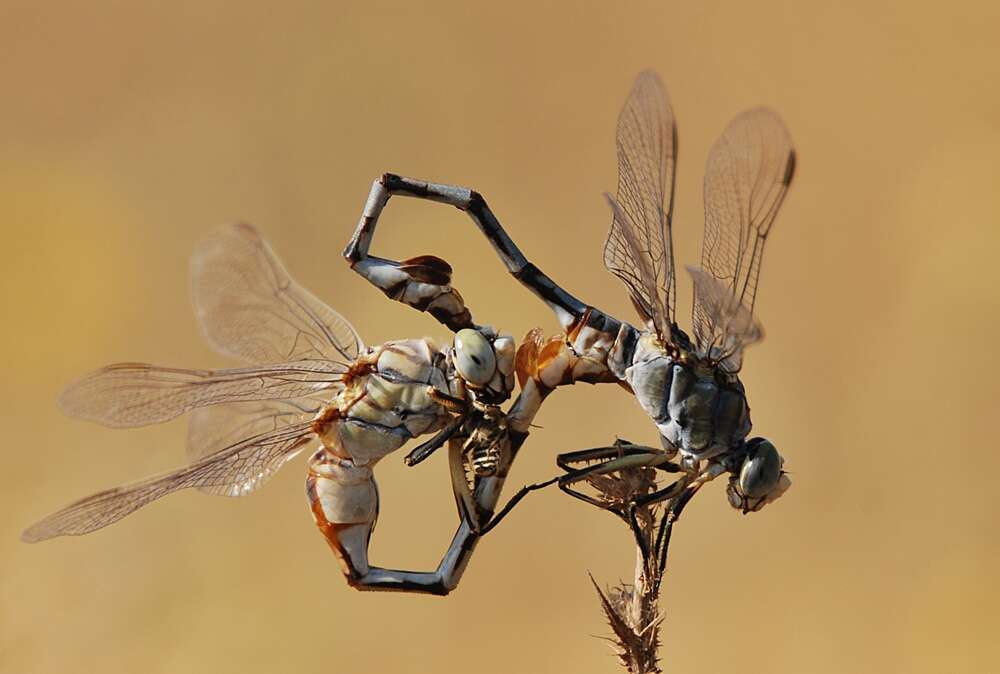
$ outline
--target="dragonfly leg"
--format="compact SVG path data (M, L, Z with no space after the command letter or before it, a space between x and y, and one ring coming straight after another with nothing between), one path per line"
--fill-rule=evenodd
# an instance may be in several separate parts
M624 510L573 488L572 485L591 476L620 470L623 466L619 464L605 468L605 464L590 466L580 469L572 469L560 463L560 467L568 472L564 475L544 481L527 485L521 488L487 524L483 526L479 533L484 535L496 527L525 496L534 491L556 484L561 491L573 497L595 506L609 511L628 521L635 518ZM574 454L593 453L595 449L558 455L557 461ZM614 455L620 456L616 448L600 448L600 450L615 450ZM650 455L646 454L643 459L648 460ZM639 456L636 452L630 456Z
M618 516L631 526L632 514L626 509L602 499L597 498L574 488L573 485L592 477L603 475L628 466L645 465L652 455L634 454L624 458L615 451L617 458L613 458L606 462L577 469L570 468L564 454L557 457L557 462L567 473L559 478L558 485L563 492L596 507L606 510ZM584 450L580 452L574 452L569 454L578 454L594 452L596 450ZM626 464L619 463L626 460L634 462ZM600 448L610 450L616 448Z
M669 472L678 472L682 469L669 461L669 455L665 455L664 451L656 448L635 444L627 440L618 438L611 446L600 447L563 453L556 456L557 465L568 472L578 470L574 465L583 462L603 461L602 465L613 459L623 459L627 457L656 457L656 467L660 468Z
M483 536L497 526L525 496L534 491L556 484L565 493L592 505L611 511L628 522L635 515L573 488L572 485L589 477L619 470L630 465L649 465L668 472L680 472L681 468L665 459L661 450L634 444L624 440L618 440L614 445L610 446L557 454L557 463L567 474L522 487L479 532ZM572 467L576 463L587 461L598 461L608 459L604 463L578 468ZM620 459L631 463L621 463Z
M545 481L523 486L486 525L481 528L478 535L484 535L497 526L512 510L523 498L533 491L539 490L556 483L560 478L556 477Z
M611 446L595 448L559 454L556 462L566 473L558 479L559 488L566 493L585 502L616 514L636 530L634 508L656 501L650 497L676 491L688 482L683 478L667 487L642 497L638 497L623 508L575 489L571 486L585 480L629 468L650 467L667 472L674 473L683 472L682 468L669 460L670 456L659 449L638 445L619 439ZM577 463L595 461L599 462L579 468L574 468Z
M571 484L593 476L602 475L632 467L651 467L671 473L683 472L683 468L669 460L671 456L658 449L629 443L625 441L620 441L611 446L565 453L557 455L557 464L567 472L560 479L561 484ZM577 462L601 461L581 468L572 467Z

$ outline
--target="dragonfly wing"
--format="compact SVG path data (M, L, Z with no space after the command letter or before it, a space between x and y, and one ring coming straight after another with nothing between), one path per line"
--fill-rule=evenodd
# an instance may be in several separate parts
M128 485L106 490L80 500L45 518L22 533L22 541L36 542L63 535L82 535L110 525L153 501L181 489L197 487L209 487L220 490L226 489L233 495L248 494L262 484L287 461L303 449L312 438L311 423L304 422L237 442L180 470Z
M232 402L297 398L340 387L346 367L339 363L321 360L305 360L255 367L214 370L190 370L135 363L114 364L97 370L65 389L59 399L61 407L68 415L115 427L130 427L163 422L200 407Z
M761 338L763 333L753 315L764 247L772 225L790 185L795 170L795 154L790 134L778 115L768 108L755 108L738 115L728 126L713 146L707 164L704 187L705 211L705 229L700 272L694 274L695 290L693 320L695 340L700 353L719 362L732 372L741 368L743 348Z
M308 359L349 362L354 360L365 347L354 327L343 317L294 281L271 248L251 225L238 224L218 229L205 239L195 251L192 261L193 286L196 312L208 340L219 352L252 364L260 364Z
M189 418L186 445L188 459L194 463L248 437L275 432L314 417L321 409L323 402L315 398L305 398L296 400L245 402L197 409ZM200 486L199 490L210 494L231 496L235 495L229 484Z
M750 311L732 292L730 288L702 269L690 266L686 268L692 276L695 299L695 310L699 318L694 322L697 347L701 355L721 364L728 371L737 373L742 363L742 352L745 347L763 339L764 333L763 328Z
M659 77L651 71L643 71L637 78L619 117L617 132L619 182L616 198L609 198L614 217L604 248L604 265L625 283L635 306L645 320L652 323L662 339L669 341L674 317L675 295L671 226L676 158L676 127L668 95Z

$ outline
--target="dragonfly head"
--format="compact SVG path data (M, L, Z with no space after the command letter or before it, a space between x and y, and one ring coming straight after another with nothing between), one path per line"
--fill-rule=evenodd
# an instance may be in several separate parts
M473 393L476 399L492 404L497 404L508 399L514 387L514 367L515 345L513 338L506 335L498 335L493 329L484 326L477 329L468 328L457 331L450 355L455 374Z
M744 513L755 512L779 498L791 486L791 480L782 469L784 460L771 442L763 438L754 438L743 444L743 460L734 470L727 488L727 494L730 504Z

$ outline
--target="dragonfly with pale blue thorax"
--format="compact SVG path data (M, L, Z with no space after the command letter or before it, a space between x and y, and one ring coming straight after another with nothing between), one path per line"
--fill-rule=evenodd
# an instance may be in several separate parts
M790 135L777 113L762 107L747 110L732 120L710 150L704 181L705 228L700 267L687 267L695 288L690 335L676 323L676 272L672 244L674 180L677 151L676 125L666 88L652 71L639 74L618 119L617 138L619 183L616 197L607 195L613 218L604 249L604 265L624 283L642 322L634 326L576 298L529 262L505 231L480 194L471 190L386 175L373 191L386 190L446 203L465 211L488 239L510 273L551 308L565 332L546 339L540 329L532 331L518 349L517 366L523 406L536 409L555 388L579 382L617 384L630 392L658 429L662 447L646 447L620 440L610 446L561 454L556 462L567 472L558 478L524 488L511 502L511 506L530 491L555 482L568 493L626 516L635 506L670 501L674 518L703 484L728 473L727 497L731 505L745 513L757 511L781 496L791 485L780 454L767 438L748 438L751 428L750 411L741 377L744 348L761 340L764 332L754 313L765 244L795 172L795 154ZM610 504L575 489L574 484L642 465L680 476L673 483L626 503Z

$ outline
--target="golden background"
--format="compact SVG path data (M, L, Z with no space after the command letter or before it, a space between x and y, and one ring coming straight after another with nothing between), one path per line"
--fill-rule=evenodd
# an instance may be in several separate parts
M190 308L188 255L208 227L238 219L258 225L300 281L350 318L368 342L447 333L431 318L389 301L349 270L340 257L374 178L385 170L478 188L531 260L588 302L633 320L624 289L600 264L609 217L600 193L617 185L613 126L635 73L654 67L669 85L681 134L674 245L679 263L696 262L702 237L701 172L710 143L738 111L761 102L781 111L799 151L799 171L769 244L757 306L769 337L748 352L744 374L756 425L785 455L795 486L779 503L747 518L729 510L720 481L697 498L676 529L665 590L664 662L675 672L989 672L998 663L997 383L1000 111L1000 10L996 3L759 2L346 4L58 2L0 3L0 176L3 457L0 490L0 669L4 672L608 672L617 668L600 636L607 633L586 570L603 583L632 575L629 533L616 520L553 491L531 496L478 550L458 591L446 599L352 592L312 522L303 494L304 462L295 461L257 495L231 500L181 492L96 535L29 546L17 539L21 528L76 497L180 464L184 422L120 432L60 417L53 398L63 385L97 365L130 359L205 368L225 364L202 343ZM521 337L530 327L558 328L544 307L511 279L467 219L449 207L395 199L387 212L373 252L393 258L433 252L450 261L475 317ZM398 454L379 466L383 511L371 550L375 563L422 569L434 566L457 524L443 456L408 470ZM654 426L620 389L579 385L548 400L507 488L554 475L554 453L626 438L655 443ZM679 285L680 317L690 313L687 275Z

